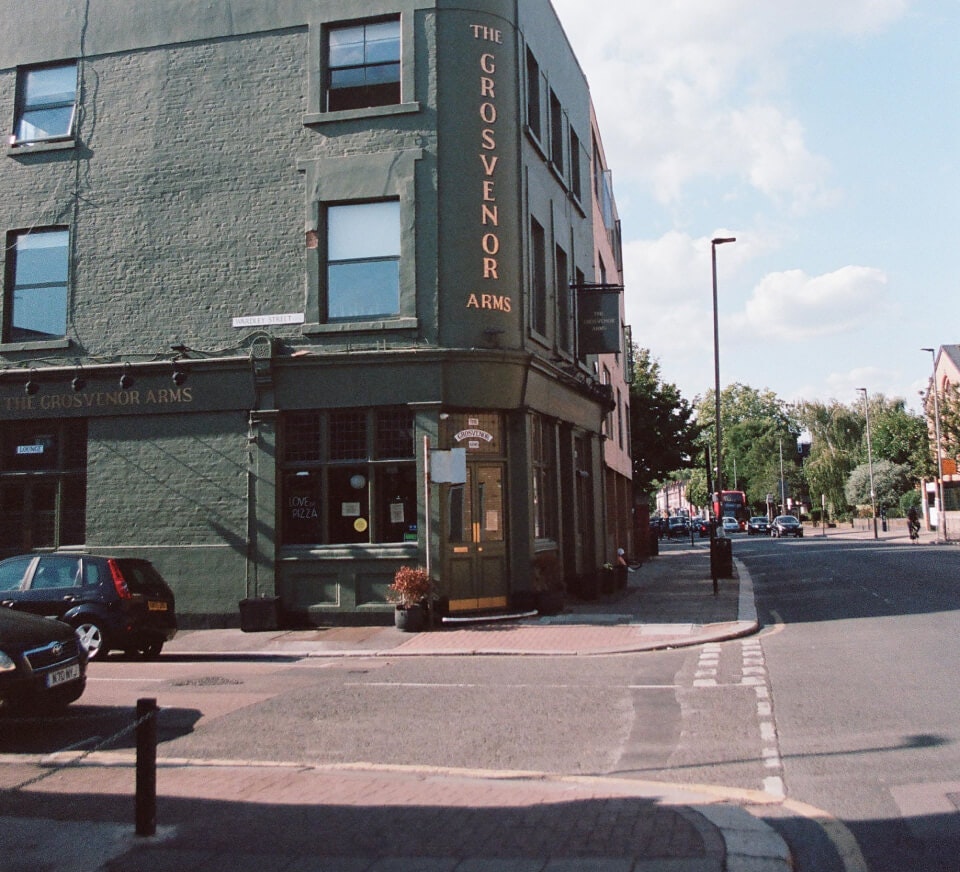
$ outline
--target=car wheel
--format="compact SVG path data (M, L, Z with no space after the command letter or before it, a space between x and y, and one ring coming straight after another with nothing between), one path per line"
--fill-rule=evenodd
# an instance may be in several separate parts
M89 660L105 658L109 650L103 630L97 623L87 620L82 620L74 624L75 629L86 651Z
M141 657L146 660L152 660L158 658L163 648L163 642L161 641L148 643L138 649Z

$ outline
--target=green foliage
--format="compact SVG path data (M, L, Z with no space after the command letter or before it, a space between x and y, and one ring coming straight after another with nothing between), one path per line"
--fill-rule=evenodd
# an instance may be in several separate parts
M876 506L878 513L883 506L898 506L903 495L914 489L911 468L906 464L895 464L885 459L873 462L873 482ZM854 469L848 480L845 492L847 501L850 505L863 506L871 504L870 487L870 464L862 464Z
M940 415L942 450L943 458L960 458L960 385L951 385L941 392L938 399ZM929 422L933 422L935 412L932 392L928 390L925 396L925 408ZM936 445L931 443L930 450L932 459L936 456Z
M864 416L848 406L833 401L829 404L815 401L802 403L797 406L798 416L804 428L812 437L810 454L805 463L805 472L810 493L816 503L818 495L823 495L836 512L842 513L848 505L845 488L851 473L860 461L860 452L865 423Z
M690 472L686 490L688 502L696 506L707 506L710 502L710 497L707 482L706 471L702 468L694 468Z
M630 408L631 442L635 489L641 492L648 492L655 481L662 480L675 471L689 467L695 453L699 428L694 421L694 408L683 398L675 385L662 381L659 364L651 355L650 351L633 345L632 350L634 378L630 388Z
M884 459L896 464L909 466L913 480L933 475L935 467L932 457L928 426L924 418L907 410L904 399L897 398L889 400L878 394L870 398L871 440L874 459ZM864 453L866 448L864 439Z
M788 495L799 499L805 492L803 476L796 450L800 426L790 407L768 389L758 390L736 382L721 391L721 422L723 481L724 489L736 489L745 491L749 503L756 509L764 507L767 494L774 494L780 502L780 451L783 446L783 475L786 482ZM711 391L697 402L698 421L703 427L712 451L715 444L715 394Z
M899 507L901 516L906 516L910 508L920 508L922 500L919 490L915 489L911 489L900 498L899 503Z

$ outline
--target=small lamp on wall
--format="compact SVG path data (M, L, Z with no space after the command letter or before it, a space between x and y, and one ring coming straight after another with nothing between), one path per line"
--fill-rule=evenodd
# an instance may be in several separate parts
M119 380L119 387L123 390L127 390L133 387L135 382L133 377L130 373L130 368L129 364L124 364L124 370Z

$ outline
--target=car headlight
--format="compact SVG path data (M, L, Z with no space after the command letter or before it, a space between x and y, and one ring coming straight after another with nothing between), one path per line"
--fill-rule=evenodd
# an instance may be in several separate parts
M16 669L16 665L7 654L0 650L0 672L14 671Z

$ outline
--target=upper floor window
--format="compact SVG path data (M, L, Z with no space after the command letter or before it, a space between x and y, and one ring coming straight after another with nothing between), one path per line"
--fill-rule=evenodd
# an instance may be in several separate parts
M76 104L77 80L77 66L75 62L58 65L20 69L18 84L18 105L14 135L16 143L25 143L65 138L72 136Z
M332 28L328 32L328 51L327 110L332 111L398 104L401 98L400 39L400 19L389 20Z
M527 73L527 123L530 130L539 140L542 136L541 117L542 112L541 105L541 80L539 64L528 48L526 61Z
M546 238L544 229L535 219L531 217L531 235L530 239L531 255L531 325L534 330L544 337L547 333L547 265Z
M555 93L551 89L550 94L551 159L558 172L562 173L564 168L563 151L564 147L563 130L563 115L561 103Z
M9 258L7 293L5 301L4 341L11 342L35 341L64 338L66 334L69 262L68 254L69 232L64 228L11 234L12 241L8 242Z
M348 319L392 315L399 313L400 221L400 204L398 199L374 202L331 206L327 208L327 315L329 319Z
M579 138L575 131L571 127L570 132L570 176L571 190L573 194L578 200L582 200L581 161L581 147Z
M572 316L571 293L568 260L567 254L560 246L556 246L555 255L555 271L557 286L557 344L560 349L566 351L572 350L571 331Z

